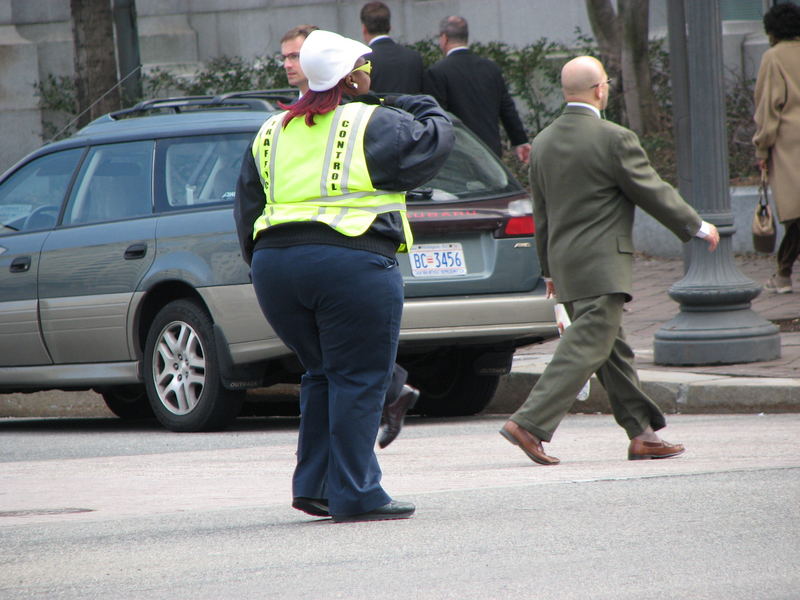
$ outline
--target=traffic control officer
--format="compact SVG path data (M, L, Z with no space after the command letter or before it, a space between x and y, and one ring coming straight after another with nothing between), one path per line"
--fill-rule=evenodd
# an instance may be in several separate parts
M332 516L335 522L409 518L416 508L411 503L393 501L380 485L381 472L374 449L383 403L396 354L403 303L402 279L394 253L407 249L413 242L406 214L404 191L424 184L439 171L455 142L451 121L432 98L425 96L398 96L389 107L368 94L370 83L369 47L329 31L317 30L310 33L300 51L300 65L309 82L309 91L299 101L265 121L243 161L234 211L243 258L251 265L253 283L262 311L279 337L295 352L305 369L301 386L301 418L296 467L293 479L293 507L316 516ZM354 101L340 106L343 94Z

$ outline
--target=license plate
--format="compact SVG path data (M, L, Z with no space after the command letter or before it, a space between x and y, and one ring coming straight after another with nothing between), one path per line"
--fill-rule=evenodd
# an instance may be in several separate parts
M461 243L445 243L443 244L421 244L412 246L408 254L413 277L442 277L466 275L467 271Z

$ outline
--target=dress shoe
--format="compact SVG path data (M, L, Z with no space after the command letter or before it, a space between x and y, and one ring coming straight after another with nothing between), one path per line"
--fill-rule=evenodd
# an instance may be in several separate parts
M333 515L333 522L353 522L404 519L410 518L415 513L415 505L407 502L398 502L393 500L386 504L368 512L351 515Z
M634 460L653 459L673 457L682 454L685 450L684 446L680 444L670 444L662 439L656 442L641 441L635 438L631 440L628 451L628 460Z
M512 421L508 421L500 430L500 434L513 444L521 447L524 453L533 461L542 465L554 465L559 464L560 459L547 455L543 450L541 441L531 433Z
M385 448L398 436L403 425L406 414L415 404L420 395L420 391L409 385L403 385L401 392L397 399L390 403L386 403L384 407L382 420L385 424L382 428L378 440L379 448Z
M303 497L294 497L292 503L292 507L296 509L304 512L313 516L327 517L330 516L327 499L323 499Z

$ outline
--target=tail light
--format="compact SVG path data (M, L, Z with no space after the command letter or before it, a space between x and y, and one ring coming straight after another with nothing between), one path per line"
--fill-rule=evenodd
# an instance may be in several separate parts
M495 231L495 238L519 237L530 236L535 235L535 225L532 213L532 204L530 200L515 200L508 205L508 217L503 223L500 228Z
M512 217L506 222L501 235L497 237L500 237L532 236L535 232L535 227L533 217L532 215L521 217Z

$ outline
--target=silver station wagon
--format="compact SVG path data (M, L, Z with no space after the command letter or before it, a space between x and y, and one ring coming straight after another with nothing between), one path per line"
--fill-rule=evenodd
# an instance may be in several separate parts
M220 430L239 414L247 389L297 381L302 370L297 360L275 335L260 312L236 239L232 208L241 159L259 127L275 109L273 93L253 92L220 96L152 100L96 120L69 139L47 145L23 159L0 178L0 393L96 389L114 413L126 419L154 415L166 428L177 431ZM415 234L415 247L399 258L405 281L405 304L398 361L408 369L411 382L423 391L417 409L427 415L469 415L483 410L493 396L500 376L509 371L515 348L557 336L551 301L546 299L535 247L531 200L523 188L483 144L458 122L456 147L444 168L426 188L408 192L408 211Z

